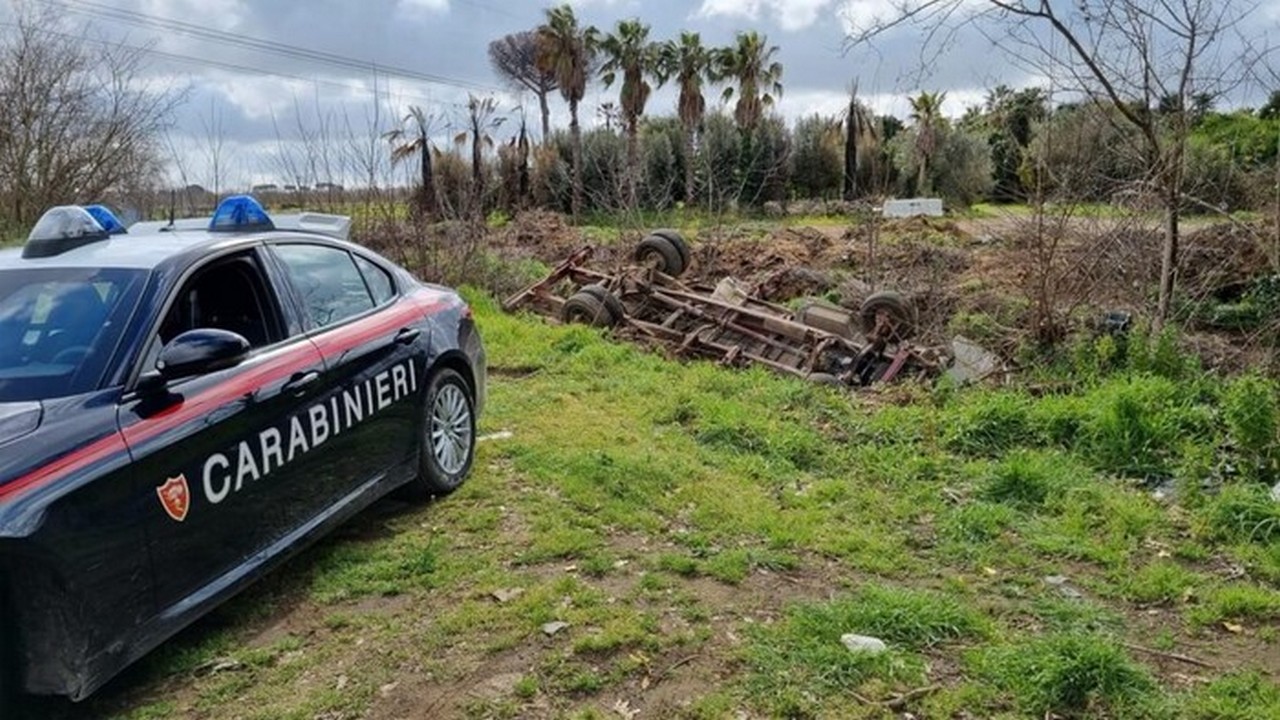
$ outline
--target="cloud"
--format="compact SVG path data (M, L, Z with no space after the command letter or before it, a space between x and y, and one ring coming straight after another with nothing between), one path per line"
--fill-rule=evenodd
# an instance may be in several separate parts
M445 14L449 11L449 0L396 0L396 13L400 16L413 19L420 19Z
M695 14L696 18L736 17L754 21L759 20L762 13L767 12L785 32L795 32L803 30L813 25L823 12L835 4L838 0L703 0L701 7Z

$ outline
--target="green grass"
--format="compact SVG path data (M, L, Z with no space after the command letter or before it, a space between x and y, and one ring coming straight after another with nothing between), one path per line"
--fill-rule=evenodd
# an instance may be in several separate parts
M73 709L53 707L44 717L394 717L408 706L433 717L614 717L621 697L650 717L886 717L886 702L925 687L893 711L924 717L1267 717L1275 714L1275 666L1251 662L1275 652L1280 611L1280 514L1262 482L1219 471L1245 457L1270 458L1267 407L1168 356L1133 369L1074 378L1070 392L1040 397L1016 390L902 388L871 399L766 373L667 360L580 327L552 327L535 318L502 315L492 301L472 295L491 361L490 399L480 433L508 431L511 437L481 444L472 478L455 495L424 507L383 503L161 649L100 698ZM1217 642L1231 646L1212 670L1159 663L1127 651L1126 643L1195 655ZM845 632L881 637L891 650L875 657L851 654L839 641ZM1169 479L1179 488L1172 502L1154 499L1149 485ZM569 625L549 637L541 628L551 621ZM1043 579L1065 576L1070 593ZM680 695L666 705L657 687ZM228 659L236 670L211 671Z

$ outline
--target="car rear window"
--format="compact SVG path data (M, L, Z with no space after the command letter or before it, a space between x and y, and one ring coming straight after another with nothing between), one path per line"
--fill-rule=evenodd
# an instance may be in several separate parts
M281 244L273 247L284 266L314 327L323 328L372 309L374 303L364 280L347 250L328 246L307 244Z
M145 270L82 268L49 269L0 271L0 402L40 400L79 394L98 388L146 279Z

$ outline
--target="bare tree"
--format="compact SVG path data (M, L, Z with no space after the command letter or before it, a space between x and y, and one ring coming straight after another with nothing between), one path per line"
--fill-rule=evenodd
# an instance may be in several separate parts
M208 117L200 117L203 133L201 150L204 154L209 175L207 187L215 197L220 197L225 188L224 183L228 160L226 145L226 135L223 120L223 111L218 107L215 99L210 99Z
M925 25L930 38L949 39L960 22L971 22L1022 63L1047 76L1071 78L1071 89L1085 100L1111 107L1140 134L1148 182L1160 198L1164 216L1159 296L1155 324L1163 324L1170 312L1178 257L1180 210L1183 204L1184 164L1196 99L1217 99L1245 80L1255 59L1246 23L1258 13L1258 4L1244 0L1083 0L1071 3L1035 0L894 0L895 12L853 30L850 43L866 42L902 25ZM1169 112L1163 115L1153 111L1162 100Z
M124 187L153 181L159 178L162 161L161 136L175 106L184 98L182 92L156 90L148 86L141 73L145 50L109 43L84 33L69 33L55 12L21 4L0 48L0 105L0 200L11 223L29 225L41 210L53 204L93 201Z
M506 35L490 43L488 49L489 60L495 72L505 81L517 89L529 91L537 97L539 104L543 143L550 138L550 114L548 100L549 95L559 89L556 74L540 67L538 61L538 39L534 31L523 31Z

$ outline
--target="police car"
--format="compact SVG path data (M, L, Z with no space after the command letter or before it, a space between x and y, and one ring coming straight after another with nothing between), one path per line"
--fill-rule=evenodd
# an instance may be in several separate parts
M104 206L64 206L45 213L23 247L0 251L0 665L0 719L24 692L85 698L116 673L296 552L392 490L418 498L447 494L464 482L473 461L476 421L485 397L485 353L469 308L454 291L422 283L375 253L347 241L349 218L308 213L272 219L251 196L225 199L211 219L140 223L126 229Z

